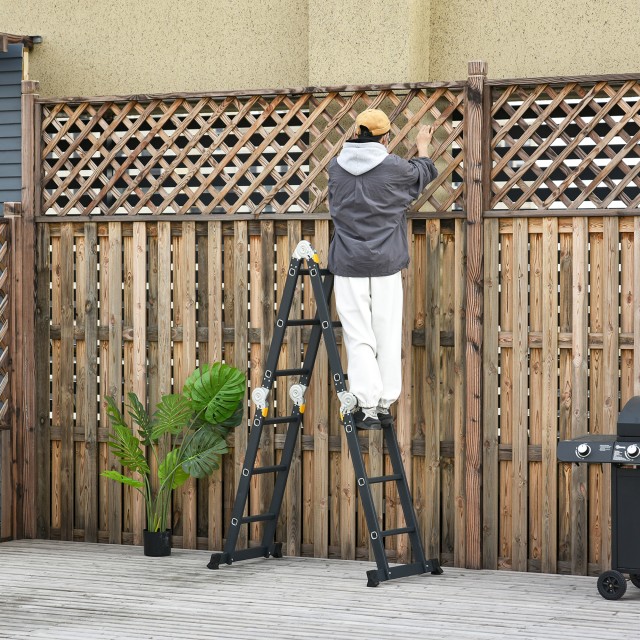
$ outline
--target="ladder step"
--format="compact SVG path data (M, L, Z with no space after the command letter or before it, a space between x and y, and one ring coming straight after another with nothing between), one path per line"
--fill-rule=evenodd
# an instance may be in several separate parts
M298 272L301 275L309 275L309 269L307 268L300 268ZM319 269L320 275L328 275L331 273L329 269L324 268L320 268L322 269Z
M290 319L286 321L286 326L317 326L322 322L318 319ZM341 322L336 320L331 322L333 327L342 327Z
M244 517L240 520L242 524L255 522L275 520L275 513L267 513L265 514L261 514L253 516Z
M389 475L369 478L368 481L370 484L401 480L403 478L399 473L394 475Z
M276 465L272 466L256 467L252 469L252 474L263 474L281 471L287 469L287 465Z
M408 533L413 533L416 529L413 527L405 527L401 528L393 529L381 532L381 535L383 538L386 537L403 534Z
M301 416L299 415L295 416L291 415L290 416L286 416L270 418L265 418L263 421L263 425L278 424L283 424L295 422L299 420Z
M291 369L276 370L274 376L289 376L304 375L308 375L311 373L309 369L299 368L295 368Z

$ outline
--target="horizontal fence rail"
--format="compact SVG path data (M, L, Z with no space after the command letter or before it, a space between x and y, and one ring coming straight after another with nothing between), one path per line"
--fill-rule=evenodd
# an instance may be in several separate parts
M248 372L247 397L260 380L291 252L301 238L311 241L325 264L331 235L326 168L352 133L357 113L367 107L382 107L392 118L391 152L412 157L417 124L435 124L433 155L440 175L410 206L408 227L411 264L404 274L403 393L395 408L398 437L427 553L460 566L553 572L597 573L610 564L610 472L605 466L575 467L556 461L557 440L585 433L611 433L623 402L640 393L640 155L640 79L636 76L486 81L484 64L472 63L468 82L175 95L39 100L33 103L36 137L31 207L37 230L35 377L35 436L40 481L29 484L37 536L139 544L144 515L130 489L106 481L99 472L117 464L108 449L104 397L134 391L153 408L161 394L176 391L199 363L224 360ZM278 529L286 554L370 558L367 531L329 377L327 357L320 349ZM191 481L173 495L172 524L175 546L221 549L249 432L245 423L236 430L222 468L208 480ZM390 472L380 433L360 435L368 470L376 476ZM299 367L309 338L307 330L290 328L278 367ZM394 487L373 488L384 528L402 527ZM277 464L283 444L283 429L276 427L262 439L259 464ZM251 487L249 514L264 512L270 489L269 478L260 475ZM403 536L386 542L390 559L409 560L410 550ZM309 289L302 288L294 310L307 319L315 312ZM289 411L288 380L273 390L277 414ZM252 522L241 545L258 543L262 524Z

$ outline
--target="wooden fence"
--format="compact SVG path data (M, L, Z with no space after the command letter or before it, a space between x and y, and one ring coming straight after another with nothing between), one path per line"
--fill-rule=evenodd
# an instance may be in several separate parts
M385 108L393 121L391 150L408 157L415 153L415 126L422 121L436 124L433 156L441 174L411 206L408 230L412 257L405 281L403 394L397 405L397 430L428 554L460 566L546 571L597 572L609 562L608 477L607 468L574 469L555 460L557 437L614 430L620 404L640 390L640 307L635 291L640 290L640 162L638 157L640 76L488 82L484 63L470 63L470 77L464 82L193 95L39 99L34 82L24 87L27 186L20 219L27 266L30 228L36 227L35 287L27 277L18 283L23 300L35 299L33 339L17 343L13 356L26 364L12 386L34 374L32 404L21 428L24 440L17 457L21 481L14 484L12 535L139 544L144 512L130 491L98 476L115 463L106 446L108 425L101 399L133 390L153 406L161 394L177 389L198 363L222 359L248 371L249 389L259 383L291 251L300 239L309 239L326 262L330 234L325 167L352 132L356 113L368 106ZM288 554L369 558L366 528L329 378L327 358L320 350L278 532ZM240 427L222 469L212 479L191 482L173 495L174 545L220 550L247 441L247 428ZM378 474L388 465L379 432L360 436L369 469ZM290 329L280 364L289 368L300 362L309 334ZM387 529L399 518L395 490L378 488L376 496ZM284 441L280 427L263 438L262 461L277 460ZM270 486L262 476L251 489L250 513L262 511ZM407 540L387 541L390 558L408 559ZM302 291L295 310L307 318L315 310L308 290ZM287 412L287 386L275 389L276 412ZM261 525L255 523L241 544L257 542Z

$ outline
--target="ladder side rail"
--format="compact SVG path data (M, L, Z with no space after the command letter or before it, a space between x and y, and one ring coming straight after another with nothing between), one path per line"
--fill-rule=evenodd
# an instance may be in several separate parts
M250 430L248 444L243 465L243 470L236 490L236 494L226 540L223 551L224 555L223 561L230 564L233 558L242 522L243 515L249 492L251 476L251 471L254 467L260 442L262 431L262 413L260 409L256 410L252 428Z
M390 569L378 523L377 515L370 486L368 482L364 463L353 416L349 413L344 416L344 425L347 441L355 472L357 485L369 532L369 537L378 569L384 576L380 575L380 579L388 580L390 576Z
M408 485L408 482L399 447L394 427L383 428L384 438L388 451L394 474L400 476L400 479L396 482L396 486L400 500L405 521L408 527L412 528L413 532L409 534L410 539L413 552L416 561L423 564L428 571L427 564L420 536L417 518Z
M298 419L290 423L287 430L284 445L282 452L280 463L284 468L277 473L271 501L268 512L275 514L275 518L265 523L263 531L262 543L262 547L269 549L274 545L277 523L283 501L292 459L301 424L302 415L299 410L295 405L291 415L297 416Z

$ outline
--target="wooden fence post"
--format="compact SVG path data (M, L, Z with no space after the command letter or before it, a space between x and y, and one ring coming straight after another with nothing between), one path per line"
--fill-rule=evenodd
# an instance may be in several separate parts
M465 173L467 238L466 337L466 457L465 476L467 509L466 528L466 567L481 569L481 528L482 524L481 507L482 404L483 324L483 215L486 195L486 170L482 170L486 143L483 114L485 83L487 72L487 63L480 61L470 61L468 65L468 79L466 88L464 121Z

